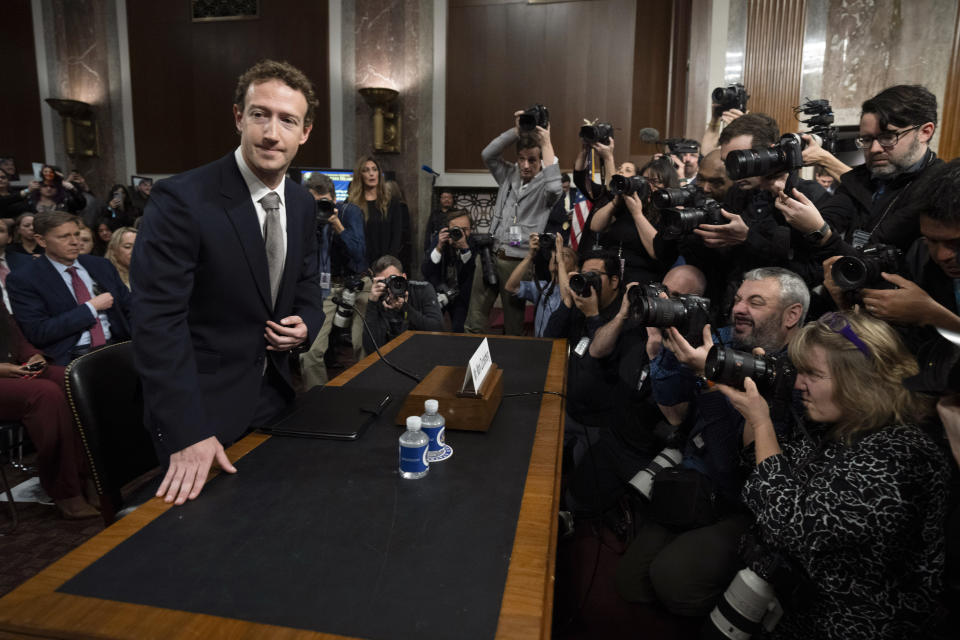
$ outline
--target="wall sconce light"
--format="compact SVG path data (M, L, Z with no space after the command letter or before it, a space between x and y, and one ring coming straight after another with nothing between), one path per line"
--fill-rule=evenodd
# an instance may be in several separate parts
M384 153L400 153L401 131L399 109L392 108L399 94L395 89L386 88L367 87L358 90L373 111L373 143L374 151Z
M67 154L72 158L83 157L95 157L99 155L99 135L98 126L93 116L93 108L90 104L76 100L66 99L47 98L45 101L62 117L64 125L64 135Z

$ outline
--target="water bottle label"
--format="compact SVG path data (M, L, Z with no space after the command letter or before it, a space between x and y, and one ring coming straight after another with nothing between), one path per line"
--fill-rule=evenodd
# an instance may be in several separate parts
M445 443L445 425L438 425L436 426L426 426L422 427L422 432L426 434L429 438L429 451L434 452L442 450Z
M400 464L400 471L406 473L417 473L427 470L428 466L427 455L428 447L425 445L418 447L405 447L401 445L399 448Z

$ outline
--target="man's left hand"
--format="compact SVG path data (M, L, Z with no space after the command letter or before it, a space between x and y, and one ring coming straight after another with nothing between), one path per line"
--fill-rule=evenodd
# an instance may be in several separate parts
M581 312L587 317L597 316L599 313L598 292L591 287L590 296L582 297L574 293L572 293L574 303Z
M775 207L782 212L787 223L801 233L810 233L823 227L824 221L818 209L803 193L794 188L792 198L784 191L775 198Z
M280 320L279 324L268 320L264 336L268 342L267 350L278 351L289 351L304 342L307 337L307 327L300 316L289 316Z
M933 323L936 309L940 305L915 283L895 274L881 273L882 277L887 281L897 285L900 289L864 289L861 294L866 310L874 316L884 320L903 324L918 325Z
M399 297L391 295L385 296L382 300L382 304L386 309L395 310L401 310L407 302L408 298L408 294L405 293L404 295Z

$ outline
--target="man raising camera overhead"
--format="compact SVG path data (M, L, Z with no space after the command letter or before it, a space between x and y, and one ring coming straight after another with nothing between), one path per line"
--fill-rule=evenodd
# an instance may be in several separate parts
M466 332L479 333L488 331L489 311L500 294L504 317L505 334L520 335L523 330L525 302L514 297L502 287L527 252L527 239L530 233L541 233L545 227L551 208L562 192L559 166L551 143L547 109L538 104L533 108L515 113L515 127L504 132L490 143L482 152L482 158L499 186L490 231L494 244L491 258L498 282L494 285L484 280L483 269L477 269L475 273L466 325ZM510 144L516 144L517 162L507 162L501 155Z

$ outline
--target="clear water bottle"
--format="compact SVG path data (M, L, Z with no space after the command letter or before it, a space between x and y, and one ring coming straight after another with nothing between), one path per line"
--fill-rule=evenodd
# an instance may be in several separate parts
M409 479L417 479L426 475L429 470L427 456L429 440L428 436L421 431L421 418L416 416L411 416L406 419L407 430L399 437L399 471L402 478Z
M429 399L425 401L425 412L421 417L421 425L423 432L429 437L428 456L428 461L431 463L445 459L448 456L444 455L445 451L445 419L443 415L438 413L439 405L437 400L433 399Z

